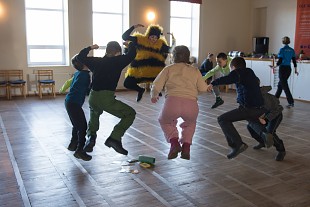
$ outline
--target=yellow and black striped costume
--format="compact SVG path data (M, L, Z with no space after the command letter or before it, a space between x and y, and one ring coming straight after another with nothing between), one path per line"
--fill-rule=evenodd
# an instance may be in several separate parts
M161 71L165 66L165 62L167 55L168 51L163 51L162 49L163 45L167 45L165 38L161 37L157 40L155 44L151 44L149 41L147 36L137 33L135 33L134 36L137 37L137 54L134 60L129 66L127 70L126 76L131 76L135 77L139 79L150 78L155 78Z
M136 41L137 45L137 53L135 58L128 67L125 77L132 77L136 78L137 82L149 81L153 81L165 66L165 61L170 49L164 36L160 36L158 40L154 43L149 42L149 31L151 27L156 27L159 31L163 31L161 27L157 25L153 25L146 30L145 34L143 34L136 32L130 36L131 37L127 39L131 41Z

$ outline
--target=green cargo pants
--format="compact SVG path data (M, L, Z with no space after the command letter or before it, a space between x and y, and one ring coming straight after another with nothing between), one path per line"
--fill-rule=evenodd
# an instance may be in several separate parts
M104 111L113 115L121 119L119 123L116 125L111 133L110 137L116 140L120 141L125 132L132 124L135 118L136 113L134 109L126 104L120 101L115 99L115 92L106 90L99 91L95 91L91 90L89 97L90 119L88 125L87 136L96 136L96 132L99 130L99 117Z

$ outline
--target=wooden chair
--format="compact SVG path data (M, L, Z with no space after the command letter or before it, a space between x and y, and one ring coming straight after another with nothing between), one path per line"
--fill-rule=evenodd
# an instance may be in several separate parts
M4 89L4 96L8 99L10 98L9 93L8 84L8 80L7 71L5 70L0 70L0 89Z
M13 98L12 97L12 89L19 89L21 94L25 99L26 97L26 82L23 78L23 70L7 70L8 82L9 99Z
M38 89L39 96L42 100L43 94L43 89L46 88L50 89L52 93L54 98L56 97L55 86L55 81L53 77L53 70L37 70Z

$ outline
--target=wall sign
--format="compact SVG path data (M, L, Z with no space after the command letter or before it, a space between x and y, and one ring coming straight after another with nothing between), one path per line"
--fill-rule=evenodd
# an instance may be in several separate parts
M296 53L299 54L302 50L305 54L305 55L310 57L310 0L297 0L297 6L296 21L295 42L294 48Z

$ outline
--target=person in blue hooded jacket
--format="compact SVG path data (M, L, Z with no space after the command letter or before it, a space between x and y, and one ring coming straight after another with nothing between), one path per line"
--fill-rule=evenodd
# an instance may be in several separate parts
M208 86L208 91L212 91L213 86L233 84L233 82L236 86L237 96L237 103L239 103L239 107L223 114L218 117L218 122L224 134L228 144L232 149L230 153L226 155L228 159L232 159L244 151L248 148L247 144L243 142L241 137L236 129L233 124L234 122L244 120L248 120L258 121L258 118L266 112L266 109L262 106L264 106L264 102L256 76L252 69L246 67L246 63L243 57L236 57L231 60L229 67L230 67L231 71L228 75L218 78L212 81ZM264 142L267 148L273 145L273 138L272 134L268 133L263 133Z

